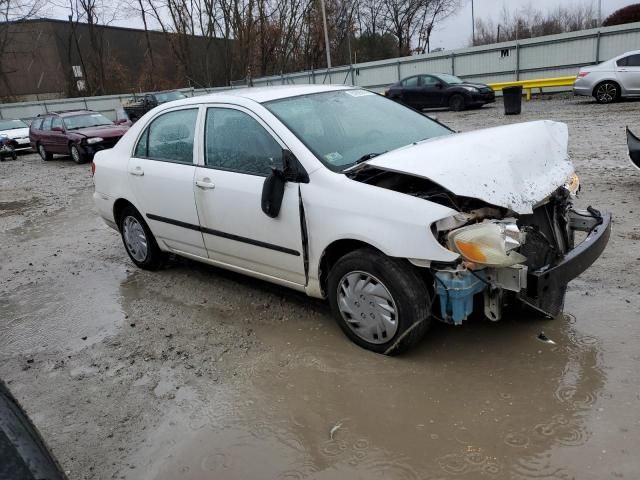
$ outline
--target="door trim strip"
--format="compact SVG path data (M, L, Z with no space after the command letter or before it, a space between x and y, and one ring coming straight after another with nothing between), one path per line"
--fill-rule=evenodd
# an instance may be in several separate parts
M261 241L228 233L192 224L153 214L147 213L146 217L153 220L196 231L244 243L296 256L300 256L300 252L295 250Z

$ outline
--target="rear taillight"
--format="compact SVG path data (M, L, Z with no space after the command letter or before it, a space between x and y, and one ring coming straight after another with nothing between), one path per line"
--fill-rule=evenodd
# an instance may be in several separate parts
M95 162L92 161L91 164L91 171L93 177L95 174L96 167Z
M588 72L579 72L577 75L578 78L582 78L587 76L590 73Z

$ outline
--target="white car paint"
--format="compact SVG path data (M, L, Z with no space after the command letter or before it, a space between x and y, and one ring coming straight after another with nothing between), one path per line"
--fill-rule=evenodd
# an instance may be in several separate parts
M431 224L457 214L455 210L420 198L352 180L343 174L328 170L302 142L259 102L303 94L352 88L307 85L236 90L181 100L159 106L144 115L122 138L114 148L99 152L94 160L96 166L94 199L99 213L109 225L115 228L114 205L117 199L126 199L144 215L176 216L178 220L283 246L301 252L302 242L298 211L298 187L304 206L309 243L308 250L309 261L308 280L304 274L301 256L283 256L271 250L218 238L209 238L196 231L145 218L161 249L297 289L315 297L323 297L320 281L320 261L327 247L337 240L359 240L375 247L389 256L409 259L417 265L426 266L433 262L450 262L460 258L458 254L442 246L431 233ZM399 150L380 157L380 166L387 169L396 161L410 173L427 176L449 188L525 212L537 201L543 200L552 185L561 186L572 169L566 155L566 128L561 124L542 122L491 130L488 134L510 146L494 144L496 152L487 160L491 145L481 141L481 133L458 135ZM203 135L205 106L229 106L250 112L287 148L294 154L309 175L309 183L287 184L281 217L272 220L259 209L263 178L204 168ZM195 164L178 175L166 162L145 161L133 158L133 150L142 131L151 120L162 113L194 105L200 108L194 151ZM514 174L518 179L481 188L470 185L479 174L485 180L493 176L504 179ZM522 145L515 145L513 135L523 142L529 132L530 138L524 149L531 148L529 153L515 153ZM440 158L410 160L411 152ZM541 164L518 171L527 162ZM455 155L461 155L462 168L456 166ZM548 142L541 141L539 135L551 135ZM199 188L198 184L213 184L214 188ZM469 171L464 168L482 169L482 173ZM530 185L526 192L519 192L523 185ZM478 153L476 160L466 152ZM426 164L433 164L433 170L425 168ZM548 175L538 178L548 168Z
M29 135L29 127L24 127L22 128L17 128L4 130L0 130L0 137L6 135L7 137L15 142L15 150L29 149L31 148L30 144ZM23 122L16 120L16 122Z
M567 179L574 171L567 152L568 132L566 124L545 120L484 129L461 134L435 138L381 155L370 160L368 164L390 171L408 173L434 181L457 195L481 199L490 204L508 208L520 214L532 213L533 207L558 188L558 179ZM455 159L455 161L441 161L444 159Z

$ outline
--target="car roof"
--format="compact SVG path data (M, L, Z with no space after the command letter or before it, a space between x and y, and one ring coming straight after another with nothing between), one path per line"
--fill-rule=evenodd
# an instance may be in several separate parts
M261 103L279 99L324 92L347 90L359 87L340 85L310 85L290 85L259 87L251 87L235 88L205 95L197 96L170 102L171 105L206 103L212 101L220 101L229 100L234 97L252 100L256 102Z
M87 110L62 110L60 111L51 111L44 114L40 114L39 116L43 116L42 117L51 115L55 115L63 117L84 114L95 114L100 112L98 112Z

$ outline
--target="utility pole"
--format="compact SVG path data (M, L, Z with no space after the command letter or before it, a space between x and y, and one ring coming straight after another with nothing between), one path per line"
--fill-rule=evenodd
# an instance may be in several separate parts
M331 58L329 42L327 24L325 6L324 0L320 0L321 7L323 20L325 45L327 61L327 68L330 69L332 68L331 62Z
M598 26L599 28L602 24L602 19L601 17L602 13L602 0L598 0Z
M475 28L474 9L474 0L471 0L471 7L472 27L472 45L475 46Z

